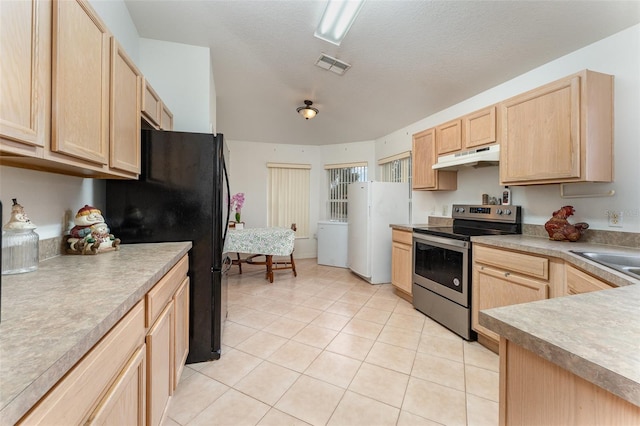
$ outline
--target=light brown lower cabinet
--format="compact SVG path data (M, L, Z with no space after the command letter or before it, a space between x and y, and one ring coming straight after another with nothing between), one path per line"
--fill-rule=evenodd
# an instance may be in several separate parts
M549 425L577 426L592 425L640 425L640 408L596 385L504 338L500 340L500 391L499 422L501 426L511 425L530 426Z
M565 266L566 284L566 289L565 291L567 295L573 295L613 288L615 287L586 273L568 264Z
M107 425L158 425L162 423L170 397L173 393L188 353L189 317L189 301L188 256L185 255L108 333L19 421L18 425L73 425L84 424Z
M492 308L546 299L549 297L550 269L548 259L523 253L476 245L474 249L472 300L472 328L479 333L479 339L495 350L499 342L500 336L479 323L479 311Z
M147 413L149 425L159 425L163 418L169 399L173 392L173 372L172 368L173 360L172 341L173 335L172 330L173 320L173 301L170 301L146 336L148 361L148 374L147 378L148 390L148 396Z
M391 282L395 287L406 295L411 297L412 293L412 232L394 229L392 231L392 261Z
M146 425L146 346L142 345L132 357L108 393L96 410L87 423L91 425Z
M175 390L187 359L189 348L189 286L190 284L188 276L184 280L173 298L174 302L174 364L175 366L173 380L173 389Z
M122 408L129 413L133 411L144 411L144 406L135 406L145 402L144 385L137 387L138 392L128 403L135 407L124 407L128 405L120 402L113 406L107 401L121 399L118 395L121 388L113 385L129 368L129 360L144 347L145 328L144 323L144 303L140 302L77 364L70 371L30 412L20 420L19 424L30 425L36 424L49 425L72 425L83 424L91 419L105 418L99 414L105 411L104 406L109 404L109 417L129 417L124 413L118 413ZM135 422L130 424L144 424Z

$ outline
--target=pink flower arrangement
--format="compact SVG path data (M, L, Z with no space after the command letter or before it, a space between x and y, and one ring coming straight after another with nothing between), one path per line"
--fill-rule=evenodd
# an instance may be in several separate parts
M236 212L235 215L236 222L240 222L241 212L241 210L245 200L244 193L237 193L231 197L231 209L235 209Z

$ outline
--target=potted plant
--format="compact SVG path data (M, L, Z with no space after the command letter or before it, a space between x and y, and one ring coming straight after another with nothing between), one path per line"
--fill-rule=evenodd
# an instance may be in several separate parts
M244 224L241 220L241 210L243 206L245 200L244 193L235 193L231 198L231 203L230 207L232 210L235 209L235 229L242 229Z

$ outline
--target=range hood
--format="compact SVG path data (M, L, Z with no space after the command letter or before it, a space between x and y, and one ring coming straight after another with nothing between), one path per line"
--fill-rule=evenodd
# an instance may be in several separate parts
M472 150L457 153L438 157L438 162L431 167L435 170L458 170L465 167L475 167L496 166L499 164L500 150L500 145L491 145L491 146L479 148Z

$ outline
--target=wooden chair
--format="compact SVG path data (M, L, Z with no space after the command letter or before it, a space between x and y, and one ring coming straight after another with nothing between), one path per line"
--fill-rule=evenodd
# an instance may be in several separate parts
M266 278L272 284L274 278L273 271L290 269L293 271L294 277L298 277L296 272L295 263L292 250L288 260L274 260L272 255L255 254L248 257L244 260L244 263L255 265L266 265ZM256 261L255 259L262 256L266 257L264 261ZM297 228L295 223L293 223L290 228L295 232ZM240 266L240 259L238 254L238 265Z
M277 270L292 269L294 277L297 277L297 271L296 273L295 263L293 255L294 249L291 253L288 260L278 260L274 262L272 260L272 271ZM295 223L291 224L291 228L294 232L298 231ZM271 271L271 282L273 282L273 274Z

